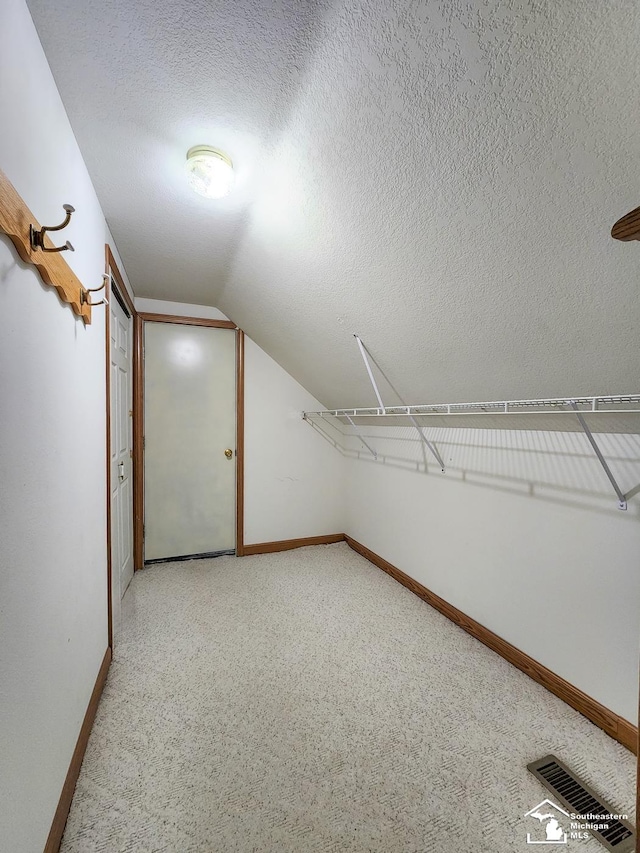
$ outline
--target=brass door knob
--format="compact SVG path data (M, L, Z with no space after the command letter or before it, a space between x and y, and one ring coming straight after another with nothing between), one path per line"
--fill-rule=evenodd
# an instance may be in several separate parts
M225 448L224 455L225 455L227 459L231 459L233 455L233 452L231 448L227 448L226 450Z

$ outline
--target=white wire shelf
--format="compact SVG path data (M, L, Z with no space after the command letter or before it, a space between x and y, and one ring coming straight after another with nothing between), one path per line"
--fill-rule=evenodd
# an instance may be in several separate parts
M586 423L585 416L614 416L621 420L630 415L640 416L640 395L628 394L527 400L385 406L362 408L345 408L303 413L303 418L311 423L314 418L336 418L342 423L346 422L376 460L378 456L374 446L362 436L358 427L381 421L400 425L411 424L418 432L422 441L436 459L444 473L445 465L436 445L424 432L424 418L440 418L450 425L452 418L467 418L472 421L484 415L493 427L500 418L511 416L528 416L535 425L534 416L544 419L549 415L571 415L585 435L608 478L617 496L619 509L627 510L627 498L621 490L593 435L599 429ZM640 433L640 420L631 431ZM382 403L377 387L376 395Z
M362 434L360 428L379 419L402 426L408 422L417 432L424 445L445 473L445 464L436 444L425 433L424 417L440 418L440 424L451 424L451 419L467 417L467 426L484 415L483 425L494 425L507 415L516 416L516 420L525 414L528 424L536 424L532 416L538 416L538 428L548 415L571 415L579 425L617 495L619 509L627 510L627 498L621 490L593 434L599 430L608 429L612 415L620 424L627 416L640 414L640 394L565 397L561 398L461 403L407 405L359 336L354 335L378 403L378 407L333 409L314 412L303 412L303 418L313 425L313 419L331 417L347 423L376 462L379 457L375 448ZM400 405L385 406L371 364L372 362L400 401ZM600 415L598 428L584 419L587 415ZM636 432L640 427L634 423L631 431ZM608 420L602 415L610 415ZM358 424L353 419L360 419Z
M476 416L484 414L492 415L561 414L575 416L576 412L602 414L640 414L640 394L628 394L624 395L612 395L545 399L455 403L383 406L379 407L330 409L304 413L305 418L330 416L338 418L397 418L413 416Z

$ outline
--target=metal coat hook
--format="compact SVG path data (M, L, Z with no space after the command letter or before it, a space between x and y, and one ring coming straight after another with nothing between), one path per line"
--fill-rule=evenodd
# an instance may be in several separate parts
M75 212L75 208L69 204L64 204L63 207L66 213L64 221L58 226L43 226L40 230L36 230L33 225L30 225L30 241L32 250L39 249L45 252L59 252L67 250L74 251L73 245L68 240L63 246L57 247L46 247L44 244L44 237L46 232L58 231L66 228L70 221L71 215Z
M91 289L82 289L81 294L81 305L86 304L92 307L104 304L108 304L108 300L105 298L98 302L91 302L90 299L89 294L103 290L111 279L109 274L102 274L103 283L100 287Z

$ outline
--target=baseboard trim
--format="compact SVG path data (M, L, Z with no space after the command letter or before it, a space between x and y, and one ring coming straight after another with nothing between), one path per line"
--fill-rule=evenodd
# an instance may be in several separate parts
M638 754L638 728L625 719L616 714L547 668L444 600L377 554L346 534L345 539L350 547L393 578L464 630L568 704L632 752Z
M84 718L62 790L58 804L44 849L44 853L58 853L62 839L74 792L99 702L107 676L112 657L112 651L110 647L106 650Z
M309 546L325 544L333 544L345 540L345 536L343 533L295 539L283 540L248 545L244 544L242 556L247 556L259 554L271 553Z

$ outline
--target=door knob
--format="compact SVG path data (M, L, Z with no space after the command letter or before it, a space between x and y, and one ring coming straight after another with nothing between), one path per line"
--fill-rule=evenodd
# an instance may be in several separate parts
M231 448L227 448L226 450L225 448L224 455L225 455L227 459L231 459L233 455L233 452Z

